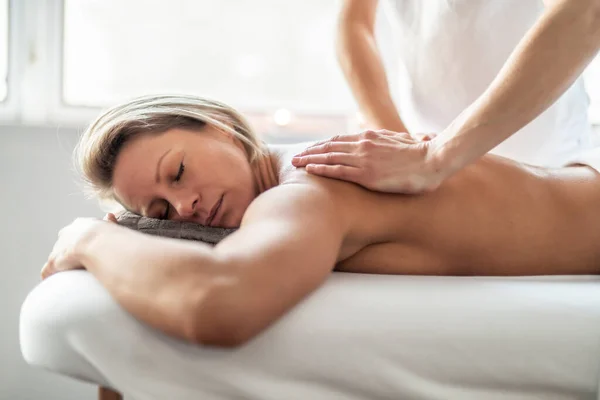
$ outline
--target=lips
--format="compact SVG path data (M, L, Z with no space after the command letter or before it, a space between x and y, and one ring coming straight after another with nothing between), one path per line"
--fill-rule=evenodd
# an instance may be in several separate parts
M224 196L221 196L215 205L214 205L208 218L205 225L210 226L211 226L214 219L217 214L222 203L223 197Z

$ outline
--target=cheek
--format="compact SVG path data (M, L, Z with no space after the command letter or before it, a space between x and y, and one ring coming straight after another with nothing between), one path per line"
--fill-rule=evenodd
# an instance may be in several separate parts
M227 149L229 150L221 154L219 158L215 160L214 165L218 165L216 169L221 180L236 185L240 188L253 187L253 176L251 167L246 158L245 155L236 149Z
M234 195L237 208L244 209L248 207L255 197L255 181L252 169L248 162L245 160L237 160L229 169L225 171L226 177L223 178L223 183L227 185L227 189Z
M235 200L237 207L247 205L252 198L255 188L254 178L251 167L244 154L235 150L221 148L220 151L207 152L202 155L198 155L193 170L197 171L194 175L193 184L198 190L210 188L224 190L235 194Z

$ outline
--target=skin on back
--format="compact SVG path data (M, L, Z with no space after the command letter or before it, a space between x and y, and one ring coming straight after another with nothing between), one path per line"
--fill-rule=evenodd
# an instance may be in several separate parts
M454 176L435 192L412 196L371 192L355 184L323 179L310 179L304 170L281 169L280 185L304 181L317 185L326 185L350 222L350 228L342 244L336 267L339 271L370 273L437 275L538 275L561 274L596 274L600 268L600 175L588 167L580 166L552 170L527 166L500 157L488 155ZM286 165L292 149L282 154L282 165Z

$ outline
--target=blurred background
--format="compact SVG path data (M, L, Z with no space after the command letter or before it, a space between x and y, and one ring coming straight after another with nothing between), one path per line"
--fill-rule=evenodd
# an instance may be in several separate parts
M271 143L301 142L361 130L361 118L336 61L334 43L335 20L342 1L328 0L168 0L0 0L0 162L2 222L0 226L0 336L0 400L42 399L96 399L96 387L28 367L21 357L18 339L18 320L20 307L27 294L39 281L39 272L55 240L58 230L78 216L103 216L95 201L85 199L81 193L71 166L71 152L79 134L102 108L134 96L159 92L194 93L224 101L244 112L264 140ZM390 86L394 89L395 61L390 55L394 47L392 27L380 11L377 21L378 43L388 71ZM600 125L600 61L595 60L585 73L585 82L591 99L590 120Z

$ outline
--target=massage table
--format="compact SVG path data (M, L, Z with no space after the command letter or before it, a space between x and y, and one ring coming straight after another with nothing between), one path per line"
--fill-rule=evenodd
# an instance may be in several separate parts
M29 364L122 393L127 400L199 399L206 400L253 399L267 400L452 399L528 400L551 399L597 399L600 368L600 276L518 277L437 277L370 275L334 272L323 285L252 341L238 348L224 349L191 344L167 335L144 324L122 309L91 274L79 270L56 274L35 286L23 303L20 318L20 343L23 356Z

